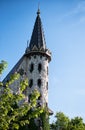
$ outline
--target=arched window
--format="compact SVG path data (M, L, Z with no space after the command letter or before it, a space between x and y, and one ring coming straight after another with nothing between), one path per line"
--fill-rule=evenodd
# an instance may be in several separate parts
M31 62L30 69L31 74L34 68L34 64L32 63Z
M38 68L39 74L41 72L42 68L42 67L41 63L38 64Z
M33 79L30 79L29 82L29 87L31 88L33 85Z
M37 84L40 89L41 86L41 79L38 79Z

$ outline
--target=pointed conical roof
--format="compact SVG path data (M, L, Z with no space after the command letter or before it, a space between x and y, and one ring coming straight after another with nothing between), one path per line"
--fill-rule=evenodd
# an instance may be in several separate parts
M29 46L30 51L31 50L35 47L37 47L37 49L41 49L41 48L45 50L46 48L46 46L44 34L42 26L42 24L40 16L40 11L38 8L36 20L34 26L34 27L31 38Z
M31 38L29 45L28 47L28 41L27 43L27 47L25 51L25 56L27 56L37 54L41 54L46 56L46 58L47 56L50 62L51 58L51 54L50 50L46 48L46 45L45 38L42 26L42 24L40 16L40 11L38 8L37 15L34 26Z

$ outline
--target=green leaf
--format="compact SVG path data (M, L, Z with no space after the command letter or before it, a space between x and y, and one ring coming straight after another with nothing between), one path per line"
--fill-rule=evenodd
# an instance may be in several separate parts
M13 129L17 129L18 130L19 129L19 125L16 123L13 124Z

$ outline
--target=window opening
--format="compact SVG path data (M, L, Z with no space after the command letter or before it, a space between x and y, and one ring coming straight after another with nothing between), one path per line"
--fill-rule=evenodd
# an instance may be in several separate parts
M40 59L42 59L42 55L41 54Z
M42 68L42 67L41 63L38 64L38 68L39 74L41 72Z
M31 88L33 85L33 79L30 79L29 82L29 87Z
M46 101L46 106L47 108L48 104Z
M48 74L48 65L47 67L47 76Z
M46 85L47 91L48 89L48 81Z
M29 59L31 59L31 56L29 56Z
M36 59L36 55L34 55L34 59Z
M21 76L24 75L24 69L20 68L22 69L19 69L19 73Z
M37 104L37 107L41 107L41 103L39 101Z
M40 93L40 97L39 95L38 100L41 100L42 95Z
M39 88L40 86L41 88L41 79L38 79L37 83Z
M31 93L29 96L29 101L28 99L29 103L31 99Z
M31 74L34 68L34 64L32 63L31 62L30 69Z

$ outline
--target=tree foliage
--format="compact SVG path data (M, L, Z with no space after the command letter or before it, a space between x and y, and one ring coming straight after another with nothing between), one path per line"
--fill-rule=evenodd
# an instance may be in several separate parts
M20 89L18 93L14 93L10 88L9 86L15 81L19 79L20 77L21 76L17 73L16 73L11 76L9 81L5 82L5 84L2 82L0 82L0 130L17 130L26 125L30 123L30 120L38 117L43 111L44 110L40 107L37 108L36 105L37 107L37 100L40 95L38 91L36 90L35 89L31 95L30 103L26 102L24 102L25 96L23 93L23 92L26 88L27 86L28 88L28 80L26 79L21 81L20 84ZM2 75L4 69L6 68L7 64L5 61L1 61L0 66L0 75ZM24 101L21 103L19 102Z
M57 112L55 118L56 116L56 121L54 122L50 125L52 130L85 130L85 123L84 123L82 118L80 117L76 117L72 119L71 119L68 117L62 112Z
M75 118L70 120L68 128L70 129L68 130L85 130L85 124L83 123L83 119L80 117L75 117Z
M41 123L43 130L50 130L49 119L49 112L47 107L46 106L43 112L43 114L42 112L40 118L41 116Z

